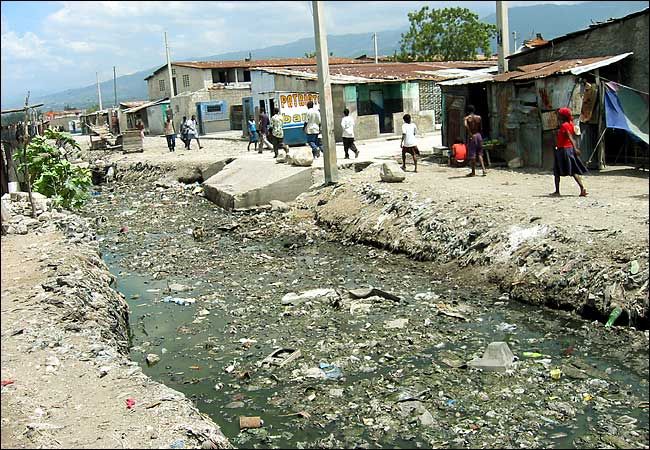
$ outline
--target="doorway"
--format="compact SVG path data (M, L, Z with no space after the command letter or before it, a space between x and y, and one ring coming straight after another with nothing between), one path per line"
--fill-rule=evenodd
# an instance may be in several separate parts
M380 133L386 133L384 101L383 90L370 90L370 101L373 109L373 113L378 114L379 118L379 125Z

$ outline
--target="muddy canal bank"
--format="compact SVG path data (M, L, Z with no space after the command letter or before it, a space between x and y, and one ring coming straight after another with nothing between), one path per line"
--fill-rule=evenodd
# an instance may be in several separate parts
M617 305L624 309L617 322L648 330L648 263L647 202L639 202L644 196L616 204L611 198L595 200L561 199L562 203L536 195L527 195L531 189L524 176L491 172L491 178L499 178L499 183L478 187L469 195L453 184L456 177L434 178L428 186L415 179L405 186L371 182L372 174L358 174L341 185L302 195L298 204L312 211L319 224L344 238L404 253L414 258L434 262L441 272L453 274L459 282L468 285L489 284L519 301L579 313L583 318L605 321ZM513 194L507 192L491 195L494 185L518 186L526 199L512 199Z
M129 359L129 307L123 296L113 289L115 280L100 257L94 230L84 219L72 214L46 211L34 219L24 216L30 208L26 200L7 203L13 215L9 236L2 236L2 448L166 448L181 441L185 447L228 448L228 443L214 423L199 412L186 396L146 376L137 364Z
M575 314L522 304L490 283L464 285L448 267L351 242L336 231L316 226L311 209L226 213L203 198L199 186L160 181L120 184L100 187L83 213L95 222L101 251L130 307L131 358L142 363L146 374L187 395L220 426L233 445L257 448L370 447L560 447L645 446L648 439L648 333L624 327L605 329L602 323L585 321ZM481 355L489 342L506 341L518 360L504 373L484 372L468 368L466 362ZM300 350L300 356L282 366L264 365L263 359L278 349ZM353 299L348 290L371 286L392 294ZM265 424L260 428L239 431L239 416L259 416ZM317 208L319 220L324 222L323 209L335 201L331 198ZM559 380L550 376L553 369L560 369ZM159 362L146 366L145 359Z

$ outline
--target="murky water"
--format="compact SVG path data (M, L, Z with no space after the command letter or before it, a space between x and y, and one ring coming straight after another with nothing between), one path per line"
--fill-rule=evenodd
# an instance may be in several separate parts
M624 443L648 446L648 343L643 333L618 329L606 330L569 314L518 304L480 286L455 286L436 270L436 264L419 262L365 246L335 241L327 232L303 225L282 214L227 214L185 189L124 186L98 195L87 209L89 216L105 216L98 226L106 263L118 277L117 288L130 300L133 359L142 363L145 373L193 398L200 410L210 415L236 446L261 448L330 447L414 448L423 447L603 447L618 438ZM512 373L498 374L450 367L447 360L467 361L482 354L488 342L505 341L520 360ZM319 288L336 288L343 296L317 299L295 306L281 304L284 294ZM283 367L264 368L257 363L279 347L300 349L302 357ZM402 297L402 302L379 298L367 301L350 301L345 289L373 286ZM335 364L344 376L338 379L307 378L322 363ZM260 416L265 424L259 429L240 431L238 416ZM160 301L167 296L196 299L190 307ZM159 354L162 361L149 368L144 361L147 353ZM168 293L168 283L187 285L191 291ZM558 381L548 376L552 368L562 368L565 373ZM523 352L540 352L541 358L523 358ZM439 312L454 312L467 320ZM396 326L395 319L409 320Z

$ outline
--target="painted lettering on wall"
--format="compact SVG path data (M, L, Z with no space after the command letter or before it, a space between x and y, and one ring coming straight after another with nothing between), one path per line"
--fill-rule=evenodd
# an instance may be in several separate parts
M307 105L308 101L313 101L315 110L319 110L319 95L315 93L289 93L279 95L280 105L280 113L282 114L283 122L286 124L301 124L306 121Z

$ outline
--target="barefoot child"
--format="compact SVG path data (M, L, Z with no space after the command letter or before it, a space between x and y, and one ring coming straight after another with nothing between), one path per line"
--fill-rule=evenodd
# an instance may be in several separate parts
M568 108L560 108L558 111L558 117L561 124L558 131L556 145L554 152L554 173L555 191L550 196L560 196L560 176L572 176L580 188L580 196L583 197L588 195L583 183L581 176L588 171L579 157L580 153L575 136L575 132L571 110Z

